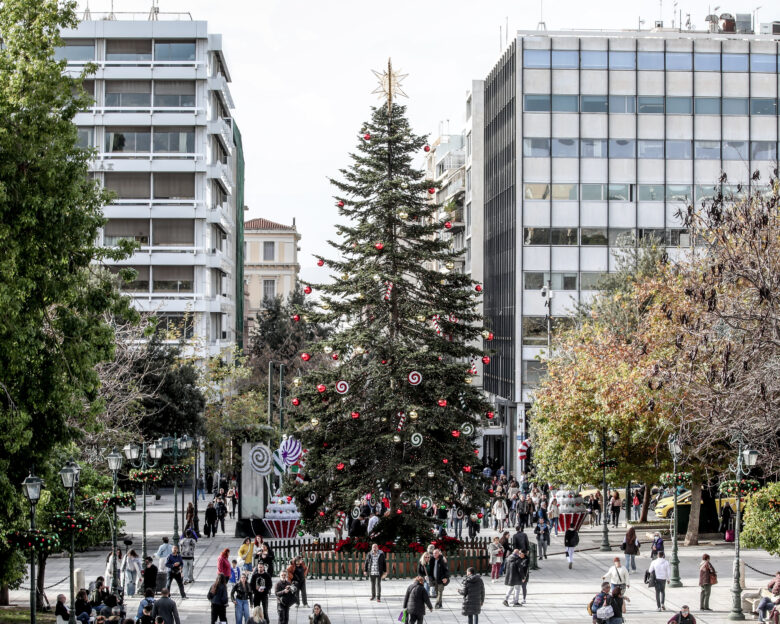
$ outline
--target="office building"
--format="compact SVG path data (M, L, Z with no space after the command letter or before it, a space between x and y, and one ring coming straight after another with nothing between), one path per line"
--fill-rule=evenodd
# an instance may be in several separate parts
M517 443L526 437L534 387L544 373L543 353L548 343L546 298L541 288L550 284L553 296L549 306L552 327L565 320L577 303L590 300L602 275L615 267L614 249L651 235L660 240L675 254L692 243L678 210L710 198L723 183L725 192L736 192L740 183L746 192L766 183L778 157L778 37L744 32L745 24L728 16L711 16L707 33L663 28L661 24L651 31L520 31L484 81L484 259L486 324L494 331L494 357L484 372L484 386L505 424L504 458L518 471ZM753 171L760 171L760 180L752 180Z
M128 237L141 245L130 259L114 263L114 267L129 266L137 271L136 281L126 287L139 311L156 313L164 327L181 329L198 358L224 356L242 335L243 277L241 227L243 220L243 159L240 134L231 116L230 77L219 34L209 34L206 21L192 21L187 14L167 14L171 21L157 21L161 14L152 13L149 20L132 20L142 16L108 15L103 19L89 19L62 33L65 44L59 53L71 75L78 75L86 63L95 63L98 71L85 82L85 89L94 97L94 107L75 116L82 142L98 150L92 166L93 175L117 197L105 210L106 222L101 243L108 246Z

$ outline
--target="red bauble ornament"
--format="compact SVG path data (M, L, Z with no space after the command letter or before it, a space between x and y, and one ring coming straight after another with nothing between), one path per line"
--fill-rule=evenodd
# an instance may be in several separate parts
M365 133L363 137L365 141L366 140L367 141L371 139L371 137L370 133Z
M487 339L488 341L492 341L494 339L494 335L491 331L488 335Z
M311 287L307 285L306 287L305 285L304 292L306 294L310 294L312 291Z
M436 189L432 187L428 189L428 193L432 195L433 194L436 192Z
M446 407L447 403L446 399L438 399L437 404L441 407Z
M326 391L326 386L323 384L318 384L317 387L318 392L322 393Z
M338 360L339 358L339 357L338 353L333 353L331 357L332 357L333 360Z
M483 513L479 512L477 515L478 519L482 519L484 517Z
M471 466L464 466L463 469L464 472L469 473L470 473L472 469Z
M396 513L399 514L399 515L403 513L402 508L401 510L400 508L396 510Z
M489 356L483 356L482 359L483 364L487 365L490 364L491 359L490 358Z
M324 265L324 260L320 259L317 261L317 265L321 267Z
M304 353L301 354L301 359L304 361L309 361L311 357L310 354L304 352Z
M425 145L424 148L423 148L426 153L429 152L430 152L431 148L429 145Z
M384 244L380 242L379 242L375 244L375 248L380 251L382 251L384 248Z
M460 435L460 431L458 430L452 430L451 435L456 438L458 438Z
M301 318L300 315L296 314L292 316L293 321L295 322L299 322Z
M488 411L486 415L488 419L490 419L494 418L495 415L494 412L490 411Z
M493 488L491 488L487 491L491 494L493 494L494 491Z
M479 449L475 448L474 451L475 455L479 455Z
M336 469L340 471L341 471L345 468L345 464L341 462L340 462L336 465Z
M340 200L340 202L339 200L337 204L338 206L339 207L344 207L344 202Z
M444 464L448 464L448 459L445 458L442 460Z
M421 507L422 509L426 509L427 507L427 503L421 503Z
M360 413L356 411L352 411L354 412L351 412L351 416L353 419L357 419L360 417Z
M444 224L444 226L446 229L450 229L452 228L452 224L450 221L446 221Z
M291 502L292 498L291 496L287 496L286 499L287 497L287 501L288 503Z
M297 407L298 406L300 405L300 399L296 397L291 400L292 404Z
M325 512L323 511L319 511L319 515L320 517L324 517L325 516Z
M478 284L475 287L476 292L482 292L483 288L482 285Z
M381 364L383 364L383 365L387 363L387 360L381 360Z

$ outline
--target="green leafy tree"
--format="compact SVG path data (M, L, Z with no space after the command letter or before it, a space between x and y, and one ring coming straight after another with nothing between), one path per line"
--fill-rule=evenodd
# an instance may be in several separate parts
M474 303L481 289L464 274L439 270L458 257L440 237L446 219L439 218L423 173L412 166L412 159L422 151L427 139L412 132L402 106L376 108L364 127L350 166L341 170L342 180L333 180L341 213L349 222L336 226L341 240L331 242L336 259L321 258L332 280L314 287L321 298L318 312L309 313L310 321L338 328L326 339L308 348L309 354L326 353L327 363L316 365L300 362L306 372L290 392L300 404L292 409L296 432L308 450L305 483L288 482L288 490L296 495L309 530L318 531L332 525L336 512L350 512L356 500L370 492L374 497L388 495L390 509L377 528L386 537L424 536L434 521L413 501L429 495L436 504L456 498L467 508L483 503L482 479L474 451L475 427L490 408L470 382L470 359L484 355L475 345L483 328ZM340 395L338 382L349 384L349 390Z
M744 527L741 537L744 546L748 548L762 548L774 556L780 555L780 483L776 482L769 484L757 492L749 496L745 509L744 522Z
M82 423L90 420L102 409L98 398L99 380L95 366L113 356L113 331L105 321L105 313L133 316L127 300L119 296L112 280L92 267L105 256L124 257L129 247L108 251L94 246L103 219L101 207L111 199L89 175L90 151L78 148L74 115L90 103L81 86L83 76L75 79L63 75L65 63L54 61L55 46L60 45L59 29L76 26L75 2L51 0L4 0L0 5L0 74L4 78L0 82L0 247L3 251L0 273L0 443L0 532L18 526L26 516L20 485L32 463L40 465L53 447L71 435L65 416L81 415ZM0 603L6 599L8 585L18 585L24 573L21 558L0 542Z

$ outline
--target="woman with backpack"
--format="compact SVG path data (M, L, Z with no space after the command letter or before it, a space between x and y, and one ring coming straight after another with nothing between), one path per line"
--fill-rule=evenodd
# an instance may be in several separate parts
M639 553L640 543L636 535L635 527L630 527L627 531L622 544L621 547L625 554L625 564L626 570L637 571L635 558Z
M227 622L226 608L229 602L227 588L226 580L225 576L218 574L216 580L212 585L207 595L211 605L211 624L219 622Z

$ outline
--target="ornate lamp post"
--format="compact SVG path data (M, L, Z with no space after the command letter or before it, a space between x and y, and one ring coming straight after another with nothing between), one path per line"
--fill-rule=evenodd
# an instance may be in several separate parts
M130 465L144 471L155 467L162 455L163 449L159 443L153 443L148 445L144 440L140 448L135 444L128 444L122 449ZM147 482L145 478L142 482L143 503L142 501L142 545L143 559L145 562L147 555L147 505L146 501L147 491ZM152 462L148 461L147 457L151 458Z
M118 581L117 558L117 507L115 498L117 491L118 473L121 468L123 460L122 456L114 446L111 452L106 457L109 467L113 474L113 479L112 496L114 497L112 515L112 578L111 588L112 594L118 595Z
M34 475L34 471L32 468L29 476L23 481L24 493L30 504L30 526L31 530L35 530L35 508L40 498L43 481L38 477ZM36 620L37 595L36 580L35 561L36 555L35 550L31 550L30 567L31 590L30 591L30 612L31 624L35 624Z
M677 463L682 452L677 435L673 433L669 435L668 442L669 450L673 460L673 507L672 541L673 543L671 565L672 573L670 583L671 587L682 587L679 571L678 544L678 499L677 474Z
M174 465L177 465L179 452L188 450L192 444L192 438L186 435L179 437L172 437L168 436L161 438L158 442L163 450L168 450L172 453ZM173 494L174 504L174 515L173 538L174 544L178 545L179 539L178 511L177 500L177 494L178 476L174 471L174 490Z
M602 518L603 522L602 533L602 542L600 547L600 551L612 551L608 537L609 523L609 515L607 510L608 500L608 489L606 473L607 465L607 456L608 442L610 448L616 444L618 440L618 436L613 431L606 431L603 427L599 432L593 431L589 433L589 438L593 444L600 442L602 451L602 460L603 478L602 482L603 498L603 509Z
M80 466L74 461L70 459L61 470L59 474L61 478L63 486L68 492L69 496L69 513L75 514L75 490L79 480ZM69 573L70 581L70 607L69 624L76 624L75 609L74 570L75 531L70 531Z
M731 590L733 597L732 609L728 616L730 620L745 620L741 605L740 553L740 517L741 513L740 509L741 493L739 489L739 481L745 476L749 474L751 468L755 467L758 457L758 451L746 449L744 434L739 430L732 436L732 442L736 442L738 446L738 451L736 463L729 466L729 470L734 473L738 484L736 496L735 533L735 555L733 585Z

